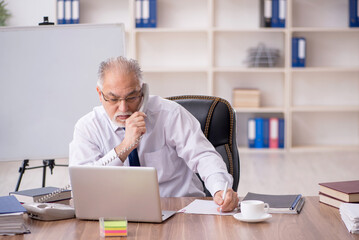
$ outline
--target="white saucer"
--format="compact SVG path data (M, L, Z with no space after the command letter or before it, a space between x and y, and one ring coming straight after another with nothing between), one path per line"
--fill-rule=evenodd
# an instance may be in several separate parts
M242 213L238 213L232 216L238 220L246 222L261 222L269 219L273 216L270 214L266 213L259 218L251 218L253 219L244 218L242 215Z

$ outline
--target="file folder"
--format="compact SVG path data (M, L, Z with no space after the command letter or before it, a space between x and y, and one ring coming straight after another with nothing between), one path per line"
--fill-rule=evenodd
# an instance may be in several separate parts
M141 17L142 15L143 26L141 27L149 27L150 17L150 1L148 0L142 0L142 12Z
M142 21L142 1L140 0L136 0L135 5L135 16L136 28L141 28L143 24Z
M272 18L271 27L278 28L283 28L285 27L286 9L286 0L272 0Z
M285 28L286 16L286 0L279 0L279 4L278 19L279 27L284 28Z
M65 24L71 24L72 16L71 10L72 8L72 4L71 0L65 0Z
M264 27L268 28L271 27L272 9L272 0L261 0L261 26Z
M285 122L283 118L279 118L281 119L278 119L278 148L284 148L285 136Z
M269 148L278 148L278 141L279 129L278 118L270 118L269 121L269 133L270 137L269 142Z
M65 24L65 4L64 0L57 0L57 24Z
M305 38L301 38L293 37L292 40L292 67L305 67L306 63L306 40Z
M263 147L265 148L269 148L269 140L270 136L269 135L269 119L265 118L263 120Z
M157 27L157 0L150 0L150 7L149 5L150 10L149 25L149 27L153 28Z
M72 0L71 9L71 23L76 24L80 23L79 22L79 0Z
M349 0L349 27L359 27L359 16L358 18L359 10L359 0Z
M255 140L255 148L264 148L264 134L263 136L264 130L263 132L264 127L264 123L263 118L255 118L255 127L256 125L255 131L256 135Z
M255 148L256 131L256 122L254 118L252 118L248 120L248 144L249 148Z

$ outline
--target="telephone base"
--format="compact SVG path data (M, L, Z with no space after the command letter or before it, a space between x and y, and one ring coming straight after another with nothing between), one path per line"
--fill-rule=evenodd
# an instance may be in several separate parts
M52 203L24 203L23 206L27 211L29 217L37 220L48 221L60 220L74 218L75 216L75 209L69 205Z

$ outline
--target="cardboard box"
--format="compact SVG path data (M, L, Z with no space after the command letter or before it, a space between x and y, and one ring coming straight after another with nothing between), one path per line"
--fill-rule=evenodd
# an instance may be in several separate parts
M260 106L260 91L257 89L233 89L233 97L232 101L234 109L235 108L244 108L246 107L251 108L255 108Z

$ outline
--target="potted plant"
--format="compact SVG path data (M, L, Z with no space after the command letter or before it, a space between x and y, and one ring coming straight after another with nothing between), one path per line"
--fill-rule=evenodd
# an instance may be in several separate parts
M11 15L7 9L5 8L7 4L6 4L4 0L0 0L0 26L5 26L6 21Z

